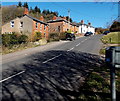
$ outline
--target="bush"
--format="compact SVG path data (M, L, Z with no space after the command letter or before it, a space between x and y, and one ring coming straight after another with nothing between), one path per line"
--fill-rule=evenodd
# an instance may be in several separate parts
M41 39L42 39L42 35L41 32L35 32L34 37L33 35L33 40L31 41L35 42L33 41L37 41Z
M2 44L6 47L10 45L10 34L2 34Z
M66 38L66 33L65 32L61 32L60 34L60 38L61 40L65 40Z
M49 39L47 40L52 41L59 41L60 37L59 39L59 33L50 33L49 35Z
M11 34L2 34L2 45L4 45L6 47L10 47L14 45L23 43L27 42L28 37L25 35L20 35L14 32Z
M18 40L19 44L27 42L28 38L28 36L24 35L20 35L18 38Z

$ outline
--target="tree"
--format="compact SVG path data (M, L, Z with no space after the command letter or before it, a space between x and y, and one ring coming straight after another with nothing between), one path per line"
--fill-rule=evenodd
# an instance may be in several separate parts
M40 13L41 13L40 8L39 8L36 6L35 5L34 11Z
M23 7L28 8L29 8L28 5L28 3L26 1L23 6Z
M20 1L18 4L18 7L22 7L22 3Z
M66 16L66 20L72 22L73 22L71 17L70 19L69 16Z

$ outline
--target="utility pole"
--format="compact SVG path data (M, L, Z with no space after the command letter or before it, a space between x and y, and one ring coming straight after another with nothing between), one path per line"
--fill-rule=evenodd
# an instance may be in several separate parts
M70 29L70 9L68 9L68 18L69 16L68 20L69 26L69 31Z

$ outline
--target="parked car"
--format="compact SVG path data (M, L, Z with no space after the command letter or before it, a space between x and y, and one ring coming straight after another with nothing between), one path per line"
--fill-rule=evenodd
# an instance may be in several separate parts
M84 36L89 36L94 34L91 32L86 32Z
M102 34L106 35L111 32L109 31L104 31L104 33Z
M66 40L70 40L71 41L75 40L75 36L74 33L66 33Z

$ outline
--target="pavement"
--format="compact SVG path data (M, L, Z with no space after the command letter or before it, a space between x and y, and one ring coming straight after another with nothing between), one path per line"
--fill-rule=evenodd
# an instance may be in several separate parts
M77 39L73 41L63 41L50 43L46 45L38 47L32 48L17 52L5 55L3 55L3 62L1 71L2 71L3 76L1 82L0 80L0 84L2 84L2 100L21 101L21 100L30 101L69 101L75 98L75 96L78 96L80 86L83 84L86 77L89 73L90 72L94 70L94 67L99 67L104 61L100 58L99 53L100 47L101 49L102 44L99 39L103 36L99 35L93 35L95 36L82 37Z

